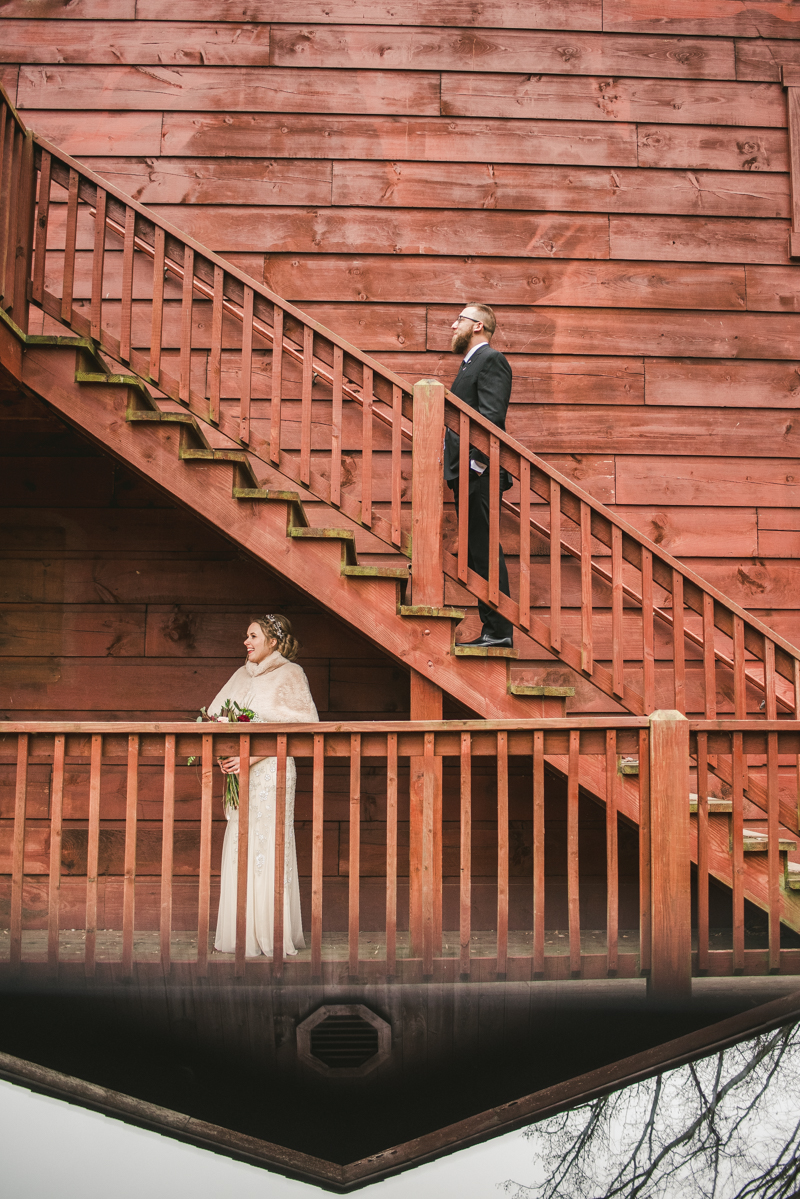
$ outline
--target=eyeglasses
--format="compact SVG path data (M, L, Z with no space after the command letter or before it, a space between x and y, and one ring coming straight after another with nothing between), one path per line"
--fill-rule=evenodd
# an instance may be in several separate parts
M460 313L458 320L465 319L470 320L473 324L481 323L481 322L471 317L465 313Z

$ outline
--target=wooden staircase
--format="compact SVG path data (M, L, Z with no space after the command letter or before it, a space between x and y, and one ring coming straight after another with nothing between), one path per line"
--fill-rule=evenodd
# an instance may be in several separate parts
M404 523L402 470L413 444L414 470L439 470L437 458L421 463L414 402L404 381L372 360L28 131L4 96L3 116L15 146L8 160L20 176L0 199L8 241L0 275L3 285L0 361L13 378L47 403L64 419L243 549L349 623L417 676L440 688L482 719L522 720L563 715L570 688L533 685L518 672L517 651L458 648L454 632L465 611L445 604L444 577L499 609L519 631L608 697L612 707L640 715L668 705L687 712L687 647L702 650L701 710L713 720L723 693L733 695L732 716L797 717L800 712L800 652L454 396L444 397L443 423L460 435L463 456L475 444L516 480L510 499L496 495L491 508L492 539L499 542L501 518L512 521L520 549L514 596L500 594L496 572L484 581L467 567L466 524L459 524L456 552L443 554L439 599L425 603L408 570L414 547ZM95 223L95 267L89 316L73 303L75 232L79 208L89 208ZM66 244L59 296L44 288L51 189L63 188L67 199ZM153 261L150 353L135 349L132 297L133 259L139 253ZM177 377L167 373L162 344L165 273L182 281L181 344ZM254 345L268 346L273 356L269 438L258 432L251 386ZM204 303L212 325L206 387L200 394L193 387L191 365L195 304ZM220 386L221 352L233 321L241 371L240 395L227 406ZM115 308L103 296L103 264L109 238L117 238L124 255L122 293ZM356 489L345 482L344 411L361 419ZM321 457L313 448L315 389L322 387L331 413L330 448ZM723 812L714 810L711 873L730 886L731 858L724 850ZM641 613L641 666L630 667L624 626L625 604ZM638 784L624 772L616 782L620 815L638 823ZM757 837L746 863L746 897L765 907ZM800 932L800 897L785 863L782 919ZM28 335L30 301L74 336ZM580 786L603 803L606 797L606 772L583 759ZM599 607L608 608L613 644L609 662L595 654ZM290 366L299 370L296 420L288 422L282 372ZM578 640L567 637L565 593L573 585L580 594ZM380 564L359 562L355 537L361 528L382 548ZM657 678L654 628L668 631L674 653ZM797 830L797 811L781 807L781 853ZM377 503L377 481L381 466L388 466L388 508ZM549 594L549 623L531 605L537 590ZM765 790L752 780L744 793L763 810ZM549 756L550 769L567 776L563 760ZM598 558L597 545L609 549L610 569ZM290 445L289 425L299 427L299 445ZM712 762L709 769L728 782L722 763ZM388 444L383 460L376 450L381 436ZM313 524L313 509L332 523Z

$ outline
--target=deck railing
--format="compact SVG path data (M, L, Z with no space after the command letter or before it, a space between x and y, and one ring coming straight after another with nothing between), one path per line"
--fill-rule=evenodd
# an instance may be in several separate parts
M218 435L247 450L262 478L271 470L374 534L389 551L412 555L408 528L412 438L415 476L428 480L440 474L443 426L461 436L461 472L466 476L471 446L486 453L490 462L490 576L484 580L468 567L466 504L462 508L451 547L441 553L442 499L429 485L418 488L425 510L412 512L415 545L412 586L414 605L445 604L445 578L501 611L513 624L628 712L640 714L669 706L696 716L800 716L800 652L542 460L438 385L426 385L424 403L404 380L24 127L4 93L0 105L0 278L3 306L21 330L28 330L29 300L58 325L95 340L101 350L190 411ZM511 559L512 595L501 594L496 561L501 541ZM500 467L509 472L515 485L503 496L500 491Z
M299 957L304 977L411 977L568 977L652 973L661 991L688 982L690 963L690 860L696 864L696 971L800 970L799 952L780 948L781 920L800 931L790 856L795 851L781 822L781 804L796 806L800 723L689 722L673 712L642 718L550 720L527 722L409 722L300 726L254 725L233 732L212 724L6 723L0 737L0 766L8 799L0 811L0 889L9 914L9 967L18 971L23 961L77 962L92 976L99 956L132 973L135 961L190 961L201 976L225 962L239 977L245 970L244 905L249 824L249 772L241 772L237 938L234 958L212 951L224 819L219 756L277 757L273 977L284 973L283 869L286 762L291 756L299 769L295 815L307 950ZM423 761L424 798L418 856L409 844L409 759ZM709 914L710 879L726 885L732 898L725 944ZM745 899L766 911L763 949L745 951ZM766 822L754 823L744 795L748 776L761 774L767 798ZM580 790L587 758L605 773L605 804L597 807ZM708 762L728 758L734 782L727 800L709 782ZM421 887L421 925L409 930L409 889Z

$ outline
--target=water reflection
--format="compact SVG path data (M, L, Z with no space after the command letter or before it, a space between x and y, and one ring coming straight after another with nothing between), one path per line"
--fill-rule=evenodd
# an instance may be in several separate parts
M531 1180L508 1180L499 1188L513 1199L667 1199L677 1195L717 1199L791 1199L800 1193L800 1024L790 1024L701 1060L634 1085L531 1127L525 1133L534 1151Z

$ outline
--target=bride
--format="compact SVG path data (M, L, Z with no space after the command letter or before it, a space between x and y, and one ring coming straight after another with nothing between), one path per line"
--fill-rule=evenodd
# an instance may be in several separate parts
M292 634L290 621L282 615L271 614L250 623L245 640L247 658L207 708L211 716L218 715L226 700L232 700L256 713L256 721L288 723L315 722L319 719L303 669L294 663L299 646ZM246 916L246 956L273 955L273 937L275 838L275 813L277 782L277 759L250 757L249 820ZM294 831L294 810L296 775L294 758L286 758L284 924L284 952L293 956L304 946ZM225 806L227 823L222 852L220 901L214 948L221 952L235 952L236 935L238 838L239 808ZM239 774L240 757L221 760L223 774Z

